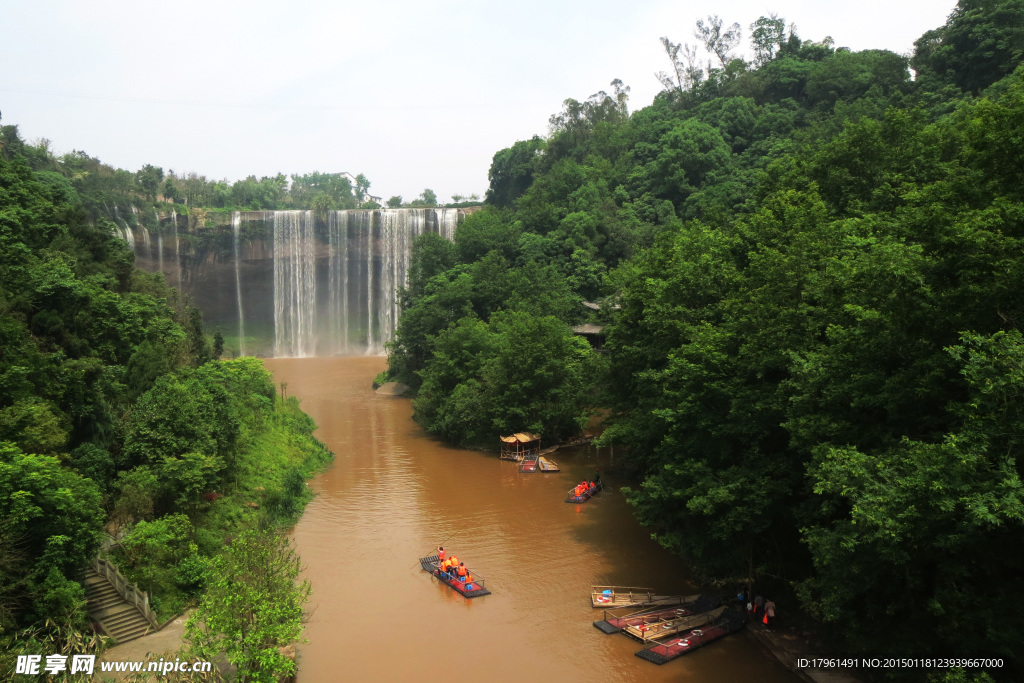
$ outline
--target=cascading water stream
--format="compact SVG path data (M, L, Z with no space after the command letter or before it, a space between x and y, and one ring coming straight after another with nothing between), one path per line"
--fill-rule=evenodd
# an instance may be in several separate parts
M239 355L244 357L245 353L245 337L244 316L240 272L239 243L241 216L240 212L234 211L232 217L234 264L236 289L237 309L238 321ZM180 279L180 265L179 267L179 281ZM177 235L176 237L176 247L177 245Z
M182 288L182 272L180 254L180 249L176 210L172 209L171 216L171 221L173 230L176 268L178 288L180 292Z
M313 211L268 211L272 217L274 240L274 355L278 357L306 357L315 355L316 339L316 271Z
M434 231L452 240L459 217L458 209L336 210L318 218L312 211L241 212L232 215L234 243L236 302L240 337L244 337L243 289L258 289L264 280L247 280L259 275L259 258L242 274L240 236L243 221L262 221L273 243L272 270L272 312L269 300L257 298L247 301L258 321L264 309L273 327L273 355L277 357L304 357L355 353L380 354L394 335L401 310L397 291L407 283L413 240L425 231Z

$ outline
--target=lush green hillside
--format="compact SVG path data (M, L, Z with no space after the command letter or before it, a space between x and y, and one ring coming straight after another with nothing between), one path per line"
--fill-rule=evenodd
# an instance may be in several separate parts
M391 374L420 388L415 415L428 429L456 442L491 440L502 430L533 428L558 436L572 430L544 406L552 398L579 422L591 407L611 409L604 442L625 445L636 485L626 490L642 522L702 575L719 579L753 575L792 592L847 653L1005 658L1008 668L990 670L997 678L1019 676L1024 619L1009 605L1024 588L1021 555L1012 550L1024 530L1024 502L1016 447L1023 437L1024 277L1024 2L963 0L945 25L921 37L912 58L875 50L855 52L801 39L778 18L764 16L752 25L754 64L735 59L721 25L706 45L719 64L703 70L685 47L663 40L673 66L655 103L630 115L622 83L583 102L568 99L546 138L522 141L494 155L488 209L466 219L452 248L423 239L391 358ZM586 348L559 342L587 311L576 302L601 299L607 353L596 361Z
M208 581L228 580L215 574L226 540L242 530L292 522L310 496L304 480L331 456L312 436L314 426L295 401L279 401L268 373L255 358L217 362L203 333L200 313L157 277L133 269L133 255L106 219L89 215L82 197L96 204L97 197L65 175L69 167L32 151L6 129L0 165L0 645L0 671L8 672L18 652L78 652L91 647L81 634L87 627L82 574L106 532L122 541L112 554L126 575L150 593L159 618L171 617L200 595Z

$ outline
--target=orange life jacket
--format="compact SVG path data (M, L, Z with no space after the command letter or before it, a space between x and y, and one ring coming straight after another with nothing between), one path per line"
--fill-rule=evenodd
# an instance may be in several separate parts
M442 547L439 550L439 555L438 553L439 560L444 560L445 558L445 552Z
M463 577L467 576L467 570L464 564L460 564L458 568L458 576Z
M450 559L450 565L448 566L458 566L459 562L459 561L457 557L453 555Z

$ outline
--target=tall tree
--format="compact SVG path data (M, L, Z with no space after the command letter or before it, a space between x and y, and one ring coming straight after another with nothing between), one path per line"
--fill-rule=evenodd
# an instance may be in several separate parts
M702 42L709 53L714 55L718 58L723 70L731 59L731 53L739 44L741 40L741 27L739 23L734 23L723 31L723 20L717 15L708 15L706 24L703 19L698 20L694 34L696 38Z
M786 40L785 29L785 20L772 13L767 17L761 16L750 26L751 34L751 43L754 53L754 64L759 67L768 63L776 56L785 44Z

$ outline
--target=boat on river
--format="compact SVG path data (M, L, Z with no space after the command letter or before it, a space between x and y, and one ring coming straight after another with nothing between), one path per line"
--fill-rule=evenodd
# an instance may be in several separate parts
M637 657L653 662L660 665L693 651L725 636L735 632L744 626L746 615L735 609L723 609L722 613L709 625L691 629L672 638L667 641L657 643L635 653Z
M594 626L606 634L616 633L631 626L638 627L645 625L675 620L709 611L719 606L720 602L717 597L708 595L682 597L678 603L670 606L660 605L653 607L649 605L638 611L634 608L605 609L603 620L593 622Z
M601 491L604 487L603 481L598 481L588 490L576 496L575 489L570 489L567 494L566 503L582 503L587 501Z
M520 472L536 472L538 468L538 455L528 455L523 457L519 469Z
M558 472L560 469L557 464L553 462L542 456L538 457L538 467L540 471L545 473Z
M678 634L687 632L695 628L700 628L714 623L722 614L726 608L721 606L698 614L682 615L673 615L657 617L638 623L625 626L620 632L630 637L645 643L655 641L663 641Z
M619 608L664 605L680 604L696 599L698 596L684 596L656 594L653 589L642 587L630 587L594 585L591 591L592 608Z
M473 577L473 582L464 582L457 579L452 579L446 572L442 572L439 568L440 560L438 555L418 559L422 569L435 577L466 598L473 598L491 594L485 587L485 580L471 571L469 572Z

